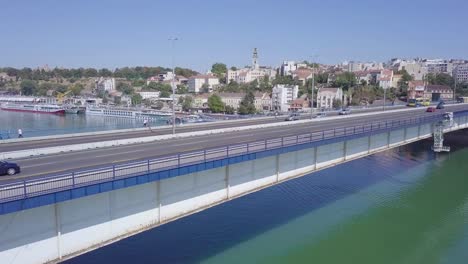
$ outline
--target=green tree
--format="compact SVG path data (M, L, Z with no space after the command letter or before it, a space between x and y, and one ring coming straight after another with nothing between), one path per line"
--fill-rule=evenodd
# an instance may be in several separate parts
M117 85L116 89L124 94L128 95L132 95L134 92L134 88L129 85L128 83L124 82L118 82Z
M434 85L445 85L453 88L454 86L454 78L448 74L444 73L431 73L426 76L426 77L429 84Z
M72 95L76 96L80 95L82 91L84 88L82 84L77 83L72 85L71 85L69 89L71 90Z
M188 93L188 89L187 85L181 84L179 85L177 85L177 89L176 90L177 94L184 94Z
M210 92L210 88L208 84L206 83L204 83L201 88L201 93L208 93Z
M243 115L246 114L253 114L256 112L255 103L254 105L255 99L255 97L252 91L249 91L245 96L240 103L239 110L238 108L238 113Z
M338 99L333 99L333 100L332 104L333 108L338 108L342 106L342 101Z
M223 112L224 108L224 104L222 101L220 96L216 94L212 94L208 99L208 105L210 109L213 113L218 113Z
M347 90L351 87L354 87L356 84L356 77L354 73L348 72L344 72L344 73L337 75L334 84L334 86L344 88L342 89Z
M171 97L171 93L165 90L164 91L160 91L160 93L159 97L162 98L167 98Z
M183 106L182 107L183 111L188 112L192 108L193 102L193 98L190 96L181 96L179 99L179 104Z
M221 79L225 79L224 77L227 72L227 69L226 64L220 63L216 63L212 65L211 72L217 76L217 77Z
M263 92L271 92L272 90L272 86L270 82L270 79L268 75L266 75L262 77L259 84L259 90Z
M40 96L46 96L48 91L54 89L53 84L48 82L42 82L38 87L35 94L39 95Z
M230 68L230 70L235 71L239 70L236 68L238 67L233 66Z
M110 77L114 74L111 71L105 68L101 69L98 72L98 76L106 77Z
M119 96L115 96L114 99L114 103L117 105L121 104L121 97Z
M36 94L37 90L37 86L36 82L35 82L31 80L23 80L20 85L22 95L30 96L31 95Z
M225 108L225 113L228 114L234 114L235 112L235 111L234 107L230 106L231 105L226 105Z
M132 105L140 105L142 102L142 96L139 94L134 94L131 99Z

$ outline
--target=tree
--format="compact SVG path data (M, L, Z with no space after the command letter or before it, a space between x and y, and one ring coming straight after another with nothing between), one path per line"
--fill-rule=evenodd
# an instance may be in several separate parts
M239 109L238 110L239 114L253 114L256 112L255 103L254 105L255 99L255 97L252 91L249 91L245 96L240 103Z
M224 108L224 104L222 101L220 96L216 94L212 94L208 99L208 105L210 109L213 113L218 113L223 112Z
M117 105L121 104L121 97L119 96L115 96L114 99L114 103Z
M112 72L109 70L105 68L101 69L98 72L98 76L106 77L110 77L112 76Z
M35 82L31 80L25 80L21 82L20 86L22 95L26 95L27 96L31 95L36 94L37 90L37 86L36 82Z
M170 93L167 91L161 91L159 95L160 98L167 98L171 97L171 93Z
M332 104L333 108L338 108L342 106L342 101L338 99L333 99L333 100Z
M237 67L233 66L230 68L230 70L235 71L237 71Z
M82 84L77 83L77 84L72 85L69 89L70 89L71 93L75 96L76 96L80 95L82 91L84 88Z
M188 89L187 85L181 84L179 85L177 85L177 89L176 90L177 94L184 94L188 93Z
M164 107L164 103L160 101L157 101L155 104L154 108L155 108L159 110L163 108Z
M273 84L274 86L278 84L291 85L295 85L298 83L291 77L293 76L285 76L277 75L275 79L273 80Z
M219 79L225 79L224 77L227 72L227 69L226 64L220 63L216 63L212 65L211 72L216 75Z
M234 114L235 112L235 111L234 107L230 106L231 105L226 105L225 108L225 113L228 114Z
M354 73L348 72L344 72L344 73L337 75L334 84L334 86L344 88L342 89L347 90L351 87L354 87L356 84L356 77Z
M444 73L431 73L426 76L428 83L432 85L445 85L451 87L453 87L455 82L454 83L454 78L448 74Z
M193 102L193 98L190 96L183 96L179 98L179 102L178 103L183 106L182 107L183 111L188 112L192 108Z
M134 88L129 85L128 83L122 82L118 82L116 89L124 94L128 95L132 95L134 92Z
M259 90L263 92L271 92L272 90L272 86L270 82L270 79L268 75L266 75L261 78L259 85Z
M134 94L131 99L132 103L132 105L137 105L141 104L142 100L142 96L139 94Z
M201 88L201 93L209 93L210 91L210 86L206 83L204 83Z
M324 84L328 83L328 78L329 74L327 73L320 73L315 75L315 81L320 84Z

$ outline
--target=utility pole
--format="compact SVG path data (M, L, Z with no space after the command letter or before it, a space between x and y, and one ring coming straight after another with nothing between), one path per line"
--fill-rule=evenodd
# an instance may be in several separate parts
M383 111L385 111L386 105L386 88L383 88L384 92L383 107Z
M311 102L311 120L313 117L314 101L314 97L315 81L315 72L313 68L312 75L312 81Z
M175 82L174 84L175 78L175 58L174 60L175 55L174 52L175 54L174 48L175 50L175 41L179 40L177 39L179 38L169 38L170 42L171 40L172 52L172 80L171 84L172 88L172 134L175 135L175 120L176 122L175 115Z

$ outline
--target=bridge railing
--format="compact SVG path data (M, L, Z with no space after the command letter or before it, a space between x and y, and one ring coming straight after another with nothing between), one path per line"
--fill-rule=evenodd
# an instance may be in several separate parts
M28 179L0 185L0 203L15 200L76 188L119 179L123 179L155 172L207 162L215 160L284 147L315 142L324 140L385 130L391 130L416 124L433 122L442 119L443 113L430 116L397 120L376 122L357 126L336 128L327 130L277 138L268 139L245 143L212 148L169 155L152 159L108 166L95 169L85 170L80 170L62 174L41 177L33 179Z

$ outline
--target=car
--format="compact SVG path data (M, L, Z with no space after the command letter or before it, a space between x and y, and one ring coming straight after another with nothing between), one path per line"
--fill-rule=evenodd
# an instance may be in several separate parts
M436 108L434 107L428 107L426 110L426 112L435 112L436 110Z
M436 105L436 109L444 109L445 107L443 102L439 102L437 106Z
M12 175L20 173L20 167L15 163L3 161L0 161L0 175Z
M327 116L328 115L324 112L321 112L317 113L317 115L313 118L323 118Z
M341 109L341 112L340 110L339 115L349 115L351 113L350 109L346 109L348 108L344 109Z
M292 113L294 114L290 114L285 120L286 121L292 121L299 120L299 114L297 113Z

